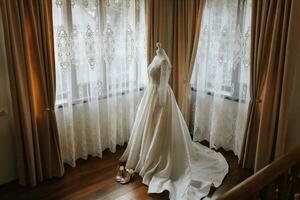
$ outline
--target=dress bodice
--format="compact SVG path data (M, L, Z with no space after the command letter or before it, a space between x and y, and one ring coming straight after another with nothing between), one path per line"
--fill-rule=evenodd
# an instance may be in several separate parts
M161 70L164 70L164 67L168 67L168 63L165 59L158 56L155 56L151 63L150 64L148 68L148 75L150 82L151 83L155 85L159 85L160 83L162 72Z

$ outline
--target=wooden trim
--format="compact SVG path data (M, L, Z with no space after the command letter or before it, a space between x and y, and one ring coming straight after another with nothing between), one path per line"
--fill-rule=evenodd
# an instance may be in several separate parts
M291 151L287 154L279 158L262 169L255 174L227 192L218 199L220 200L231 200L248 199L254 196L266 187L276 180L283 174L293 167L295 165L300 162L300 146Z
M118 92L114 94L108 94L101 96L97 97L93 99L86 97L81 99L75 100L72 102L72 106L79 105L77 104L82 104L86 103L90 101L95 101L95 100L99 101L105 99L109 98L107 97L122 96L129 93L130 92L142 92L146 89L143 87L139 87L141 88L131 90L127 90L122 92ZM56 108L59 109L63 108L63 107L68 105L69 104L65 102L63 103L56 104Z
M223 94L220 96L218 96L218 98L222 98L227 100L235 102L239 102L240 101L239 98L237 98ZM196 89L198 88L192 87L191 86L191 91L196 92L196 93L199 92L203 93L210 96L214 96L214 93L209 91L203 91Z

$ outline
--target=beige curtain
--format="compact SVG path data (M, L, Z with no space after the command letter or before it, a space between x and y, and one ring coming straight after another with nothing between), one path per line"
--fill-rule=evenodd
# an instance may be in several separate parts
M252 18L251 65L251 77L250 90L251 100L249 110L247 126L243 151L241 157L241 161L244 167L254 168L256 172L284 153L284 149L286 133L291 88L293 84L293 73L296 66L295 62L298 56L299 50L299 42L300 28L298 20L300 16L300 5L298 0L258 0L253 1Z
M157 41L161 42L172 62L173 68L171 80L171 85L172 87L179 106L187 122L189 122L190 108L189 94L190 92L190 80L193 69L194 62L198 45L202 14L205 6L205 0L148 0L146 9L147 13L148 39L148 61L151 62L155 53L155 45Z
M198 45L199 37L201 26L201 21L205 5L205 0L177 0L174 4L174 26L173 49L173 55L172 59L173 63L172 87L179 106L185 119L187 123L189 123L190 109L190 81L193 70L194 63Z
M171 0L146 0L146 15L147 33L148 55L148 63L149 65L155 55L156 47L156 42L161 42L163 47L166 51L166 52L170 57L171 60L172 54L172 41L173 35L172 31L173 23L173 19L172 15L173 11L173 6L174 2Z
M16 139L17 157L18 161L19 181L21 185L27 185L34 186L45 177L62 176L63 172L63 167L59 145L57 127L54 110L55 92L55 71L54 58L52 20L52 2L49 0L16 0L6 1L1 0L0 5L3 16L4 31L10 82L13 102L12 101L15 123Z

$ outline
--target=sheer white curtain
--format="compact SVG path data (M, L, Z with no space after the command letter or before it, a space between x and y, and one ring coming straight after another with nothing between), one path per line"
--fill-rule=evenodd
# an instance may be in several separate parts
M146 57L145 19L145 9L144 0L53 0L53 14L57 87L56 102L57 106L56 111L63 156L65 162L73 166L77 158L85 158L89 155L101 157L103 149L108 148L114 153L117 143L121 145L128 141L131 127L133 123L137 106L139 102L143 86L147 80L146 72L147 68Z
M194 140L199 141L206 140L210 142L210 146L214 148L222 147L227 150L233 150L235 154L239 156L242 144L249 99L250 53L251 0L207 0L201 27L200 39L196 57L195 65L191 81L194 92L194 102L192 111L192 123Z

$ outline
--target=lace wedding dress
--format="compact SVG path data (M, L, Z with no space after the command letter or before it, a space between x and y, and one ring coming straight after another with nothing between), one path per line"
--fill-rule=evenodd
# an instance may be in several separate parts
M228 164L222 155L198 143L194 143L191 139L189 131L181 112L177 105L173 92L168 83L170 73L172 68L168 57L162 48L159 48L156 55L148 68L149 84L140 103L127 148L119 161L126 162L126 169L133 169L143 177L143 183L149 186L148 193L160 193L165 190L169 190L169 196L171 200L198 200L203 197L208 195L211 185L218 187L221 183L228 170Z

